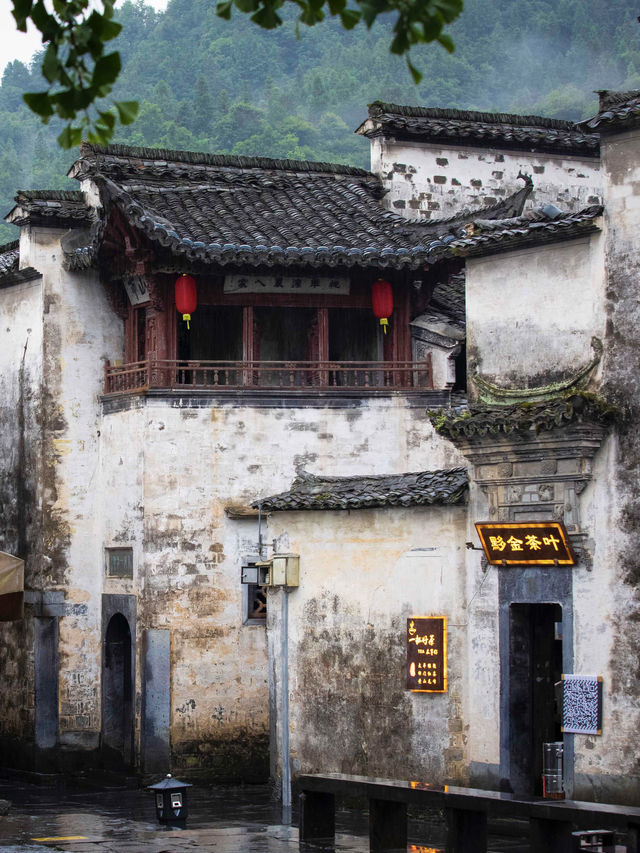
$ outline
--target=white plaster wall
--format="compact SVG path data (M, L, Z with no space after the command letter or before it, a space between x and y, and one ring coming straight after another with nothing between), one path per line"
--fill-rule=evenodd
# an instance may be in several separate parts
M0 414L1 419L0 440L0 477L2 481L0 493L8 504L13 496L15 508L15 495L18 460L19 424L21 399L20 372L23 366L26 385L22 392L27 396L26 404L31 412L36 408L40 388L42 365L42 288L40 279L0 288ZM4 523L0 529L0 549L14 554L18 546L18 532L15 518L11 520L5 514L10 510L8 505L2 507ZM30 444L36 439L35 424L32 420L26 424ZM4 491L9 488L13 489L10 495Z
M539 206L551 202L563 210L573 211L601 202L602 182L599 170L599 159L489 148L458 147L416 142L410 143L377 137L371 141L371 171L380 176L389 192L382 201L385 206L411 219L424 220L446 218L462 210L475 210L495 203L523 187L523 182L517 178L519 172L532 175L534 190L526 206Z
M247 740L267 733L269 717L266 635L262 626L243 625L240 571L243 556L257 551L257 524L255 520L231 521L223 511L228 504L244 504L289 488L299 468L327 475L382 474L450 467L462 463L454 448L434 434L423 407L410 407L403 397L365 401L353 408L255 406L230 402L201 406L178 400L147 399L144 406L104 415L101 440L102 480L105 498L101 507L104 544L130 543L136 556L135 581L127 587L139 593L138 627L170 628L172 635L171 724L172 748L176 762L186 767L216 766L216 744L248 734ZM393 523L394 583L407 590L417 566L425 575L420 559L401 560L409 542L430 540L425 531L416 527L407 541L407 525ZM386 590L378 583L376 607L385 607ZM263 534L268 541L276 534L265 526ZM452 533L445 536L449 548Z
M640 723L638 650L640 646L638 582L640 530L637 519L637 491L639 458L637 423L640 382L637 356L640 315L638 304L640 201L640 130L634 130L603 137L602 152L605 199L604 225L606 280L606 300L603 312L607 322L606 346L603 370L603 394L624 410L629 421L616 429L595 458L593 482L581 496L585 526L593 543L593 571L574 574L574 597L579 606L575 619L576 671L603 676L603 728L601 736L574 735L576 779L582 795L591 793L603 800L637 802L640 795L640 777L634 745Z
M45 541L43 567L47 590L64 590L66 610L59 623L60 683L60 738L65 746L96 747L100 725L100 681L101 641L100 630L103 563L99 526L100 486L98 444L101 414L99 397L103 389L104 359L119 356L122 351L122 323L112 313L101 285L94 273L72 274L62 269L61 230L32 228L21 236L22 265L33 265L42 273L44 314L43 336L44 424L44 487Z
M637 727L637 715L622 697L625 688L619 684L610 664L615 654L615 627L618 620L616 567L619 512L614 473L617 449L615 438L608 438L594 459L593 479L580 498L582 526L589 534L588 546L594 558L591 565L580 565L573 571L574 615L574 674L602 675L604 688L602 736L573 735L576 774L599 775L617 775L633 771L635 759L627 747Z
M40 278L31 281L0 288L0 550L19 555L26 560L25 583L27 588L37 586L38 555L41 547L41 537L36 535L42 493L39 481L40 446L38 424L42 367L42 290ZM0 623L0 737L19 738L32 738L34 719L34 675L32 645L32 620Z
M464 778L466 714L470 711L465 702L467 621L464 572L465 507L433 507L357 510L349 512L284 512L271 515L269 530L285 548L300 554L300 587L289 593L289 688L291 749L294 772L337 771L437 782ZM448 693L412 693L406 690L406 620L411 616L446 615L448 630Z
M467 351L470 372L504 387L535 387L564 378L590 362L594 356L590 341L594 335L604 340L604 267L602 239L598 234L576 240L468 260L466 277Z
M482 552L470 549L466 554L467 644L468 666L468 709L467 718L468 754L469 762L495 766L500 764L500 666L498 592L498 570L492 566L483 567ZM478 540L473 521L489 518L487 497L480 487L472 483L470 489L465 540L474 543L478 548Z

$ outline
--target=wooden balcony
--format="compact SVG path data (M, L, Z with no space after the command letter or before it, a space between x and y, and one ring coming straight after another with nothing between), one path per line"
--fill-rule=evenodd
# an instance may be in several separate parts
M105 395L139 392L156 389L195 391L240 391L244 389L285 392L352 392L427 391L433 388L431 361L413 362L389 362L247 361L243 362L160 360L152 359L123 365L105 365Z

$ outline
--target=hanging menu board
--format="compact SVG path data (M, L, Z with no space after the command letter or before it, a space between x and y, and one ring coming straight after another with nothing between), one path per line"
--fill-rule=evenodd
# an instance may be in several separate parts
M416 692L431 692L444 693L447 689L447 668L446 616L435 617L410 617L407 621L407 689Z

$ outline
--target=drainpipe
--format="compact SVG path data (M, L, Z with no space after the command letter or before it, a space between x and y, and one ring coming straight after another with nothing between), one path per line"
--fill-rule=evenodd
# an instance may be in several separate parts
M282 824L291 825L291 783L289 721L288 650L288 588L283 585L281 603L281 656L282 726L281 749L282 781Z

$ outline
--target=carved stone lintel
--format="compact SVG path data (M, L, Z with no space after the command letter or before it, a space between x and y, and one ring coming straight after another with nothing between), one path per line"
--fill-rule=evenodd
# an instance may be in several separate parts
M474 467L474 480L487 495L490 509L489 518L498 521L519 521L525 518L562 520L573 537L580 532L580 502L578 498L591 478L591 462L606 433L604 425L579 422L565 425L562 429L546 431L539 434L514 432L510 434L473 436L469 438L461 437L455 442Z

